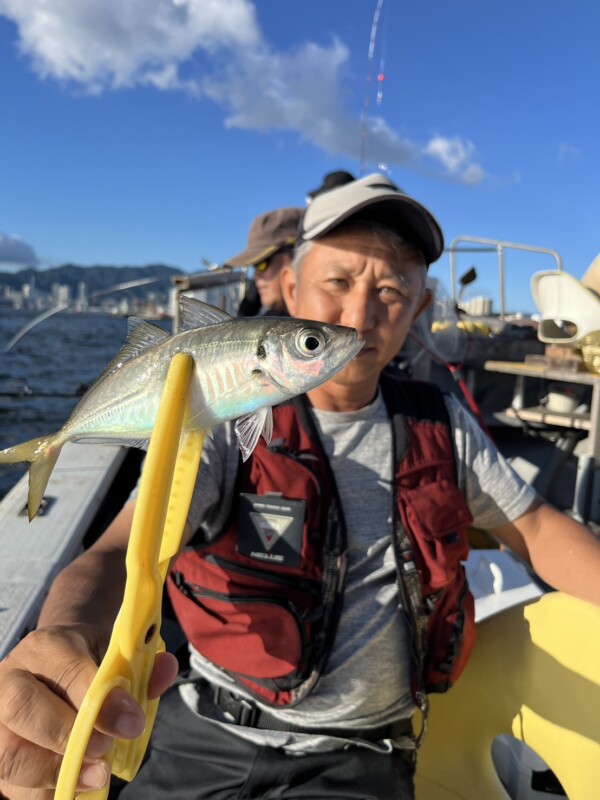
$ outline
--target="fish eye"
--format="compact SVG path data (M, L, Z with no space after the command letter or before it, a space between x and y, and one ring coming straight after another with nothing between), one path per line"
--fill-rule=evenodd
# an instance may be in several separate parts
M324 349L326 341L325 337L321 331L313 329L303 329L296 335L296 344L297 348L301 354L311 357L319 354Z

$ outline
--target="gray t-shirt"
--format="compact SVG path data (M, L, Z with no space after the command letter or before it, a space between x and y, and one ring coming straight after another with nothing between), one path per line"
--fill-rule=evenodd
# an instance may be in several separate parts
M311 728L371 728L409 717L414 709L410 688L407 634L402 615L398 613L399 600L391 535L392 517L392 433L381 395L370 406L351 413L313 411L325 450L329 456L345 515L348 541L348 562L343 611L326 669L312 692L294 709L269 711L292 725ZM489 529L522 516L532 503L536 493L516 475L466 410L453 398L446 399L454 434L459 483L477 527ZM206 444L189 520L194 530L201 525L209 538L222 530L232 499L238 462L237 450L230 425L220 427ZM297 734L261 731L234 726L237 732L255 741L284 747L291 751L342 746L330 737L307 737ZM228 676L192 649L191 666L213 683L234 688ZM195 704L192 687L182 687L182 695L193 708Z

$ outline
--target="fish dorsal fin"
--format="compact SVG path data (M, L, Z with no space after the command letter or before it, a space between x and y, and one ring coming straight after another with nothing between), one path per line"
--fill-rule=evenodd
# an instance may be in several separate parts
M114 358L100 375L98 381L105 377L123 364L169 336L167 332L160 328L146 321L136 317L129 317L127 321L128 328L127 339L125 343Z
M247 460L257 445L261 432L267 444L270 443L273 427L272 407L264 407L255 412L243 416L238 419L235 424L235 431L239 447L241 451L243 461Z
M155 325L151 323L136 317L128 317L128 326L127 341L122 349L129 348L132 357L148 349L169 336L167 332Z
M179 332L221 323L233 319L232 315L216 307L191 297L181 294L179 303L180 307L180 319Z

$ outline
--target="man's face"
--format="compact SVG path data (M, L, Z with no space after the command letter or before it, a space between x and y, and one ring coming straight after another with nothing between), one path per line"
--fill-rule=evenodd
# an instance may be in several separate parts
M285 269L281 276L284 299L292 316L354 327L365 342L357 357L329 382L365 388L375 387L381 371L398 352L405 340L412 322L430 300L429 292L423 292L425 273L422 261L415 255L400 257L387 245L379 243L371 231L359 230L334 232L316 241L302 263L297 276L292 269Z
M260 298L262 307L278 309L285 307L280 284L280 274L283 267L291 264L291 256L286 252L279 252L270 257L267 268L263 271L255 271L254 279Z

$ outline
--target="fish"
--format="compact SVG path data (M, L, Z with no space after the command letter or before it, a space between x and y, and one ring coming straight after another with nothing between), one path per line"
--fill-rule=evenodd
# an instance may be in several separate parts
M317 387L343 368L361 349L363 342L353 328L288 317L261 317L235 318L226 312L188 296L182 296L180 302L180 328L175 334L170 334L153 324L135 317L129 317L127 338L122 348L84 395L62 428L53 435L42 436L0 451L0 464L29 462L28 514L30 522L37 513L53 469L65 442L107 443L146 448L152 433L171 360L178 353L187 353L194 359L194 371L183 431L201 430L209 433L218 424L235 419L235 435L244 460L249 457L262 435L269 443L272 431L272 406Z

